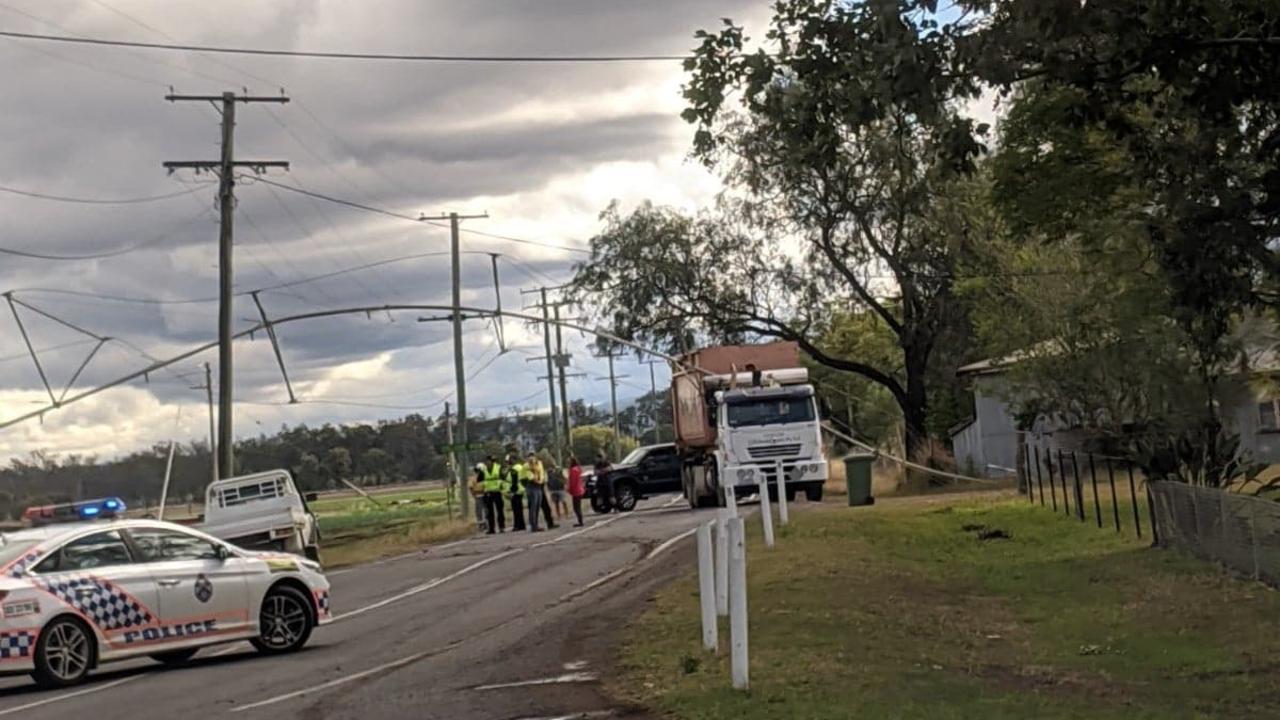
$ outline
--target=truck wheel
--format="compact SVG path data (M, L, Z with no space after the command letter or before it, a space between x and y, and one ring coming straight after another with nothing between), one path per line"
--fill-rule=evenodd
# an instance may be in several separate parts
M614 490L615 499L617 504L617 509L622 512L630 512L634 510L637 504L638 498L636 487L631 481L623 481L616 483Z
M300 591L288 585L277 585L269 591L263 601L259 617L259 635L249 640L257 650L265 654L282 654L299 650L308 640L315 623L311 601Z
M35 649L33 677L38 685L48 688L66 687L83 682L94 662L96 649L94 635L85 624L77 619L65 616L54 619L40 632Z
M785 495L786 499L789 503L794 502L796 498L797 492L796 488L789 485L785 487Z
M813 483L806 485L805 490L806 499L811 502L821 502L823 498L824 485L820 483Z

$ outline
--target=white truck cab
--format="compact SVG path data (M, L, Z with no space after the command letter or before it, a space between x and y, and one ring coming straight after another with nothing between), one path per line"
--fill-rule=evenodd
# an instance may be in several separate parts
M762 474L772 487L777 485L779 466L783 475L785 492L789 500L801 487L809 500L821 500L823 487L828 477L828 464L823 451L820 422L813 387L806 382L795 384L774 383L741 387L716 392L717 444L715 454L721 483L726 487L734 487L739 494L754 493ZM794 369L773 379L794 382L808 374L802 369Z
M207 487L203 522L197 527L204 532L243 548L258 550L270 549L301 555L318 561L320 536L317 520L307 505L307 500L315 497L300 494L290 474L284 470L274 470L261 473L218 480Z

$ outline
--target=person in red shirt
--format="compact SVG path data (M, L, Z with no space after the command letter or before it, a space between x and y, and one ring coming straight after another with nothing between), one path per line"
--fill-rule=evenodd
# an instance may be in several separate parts
M568 481L568 491L572 500L572 507L577 519L576 526L580 527L584 524L581 506L582 499L585 494L585 486L582 475L582 469L576 457L571 455L569 460Z

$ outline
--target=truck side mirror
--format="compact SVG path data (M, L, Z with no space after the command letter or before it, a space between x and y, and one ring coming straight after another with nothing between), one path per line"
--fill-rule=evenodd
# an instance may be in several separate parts
M308 502L316 502L318 498L318 494L314 492L304 494L304 499Z

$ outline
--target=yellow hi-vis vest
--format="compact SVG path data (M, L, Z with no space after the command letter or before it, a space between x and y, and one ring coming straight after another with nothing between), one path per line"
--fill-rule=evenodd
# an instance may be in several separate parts
M521 481L523 477L524 470L522 464L517 463L509 466L506 476L506 491L509 496L523 495L523 487Z
M485 492L502 492L501 468L498 463L493 463L485 467L483 485Z

